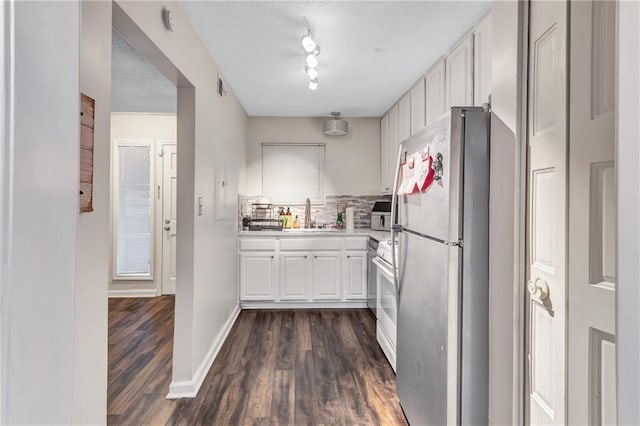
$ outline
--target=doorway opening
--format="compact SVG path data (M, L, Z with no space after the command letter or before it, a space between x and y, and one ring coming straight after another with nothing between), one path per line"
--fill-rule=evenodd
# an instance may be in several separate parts
M176 279L177 207L177 88L175 83L169 80L145 56L140 54L115 27L112 32L111 178L112 258L109 300L108 390L107 407L108 420L118 423L134 411L151 404L164 403L171 382L173 355ZM152 384L148 377L154 377Z

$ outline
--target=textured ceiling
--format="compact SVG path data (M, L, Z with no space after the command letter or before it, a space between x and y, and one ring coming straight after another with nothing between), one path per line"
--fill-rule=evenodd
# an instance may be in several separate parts
M174 84L165 78L147 59L142 56L121 36L117 32L112 31L112 112L140 112L175 113L177 108L177 90Z
M490 9L492 1L281 1L183 1L182 6L221 70L228 84L251 116L327 116L332 111L340 111L346 116L380 116L434 63ZM307 88L308 80L304 72L305 59L299 38L306 32L305 18L321 50L319 58L319 89L314 92Z

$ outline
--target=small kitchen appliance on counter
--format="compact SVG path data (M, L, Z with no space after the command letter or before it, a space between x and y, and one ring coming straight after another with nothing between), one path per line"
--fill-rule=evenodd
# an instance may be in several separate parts
M375 202L371 212L371 229L376 230L382 230L389 231L391 224L391 201L379 201Z

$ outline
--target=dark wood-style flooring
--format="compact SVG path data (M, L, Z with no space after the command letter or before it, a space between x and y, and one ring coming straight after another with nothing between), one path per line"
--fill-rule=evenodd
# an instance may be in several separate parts
M143 424L220 425L270 424L285 425L327 425L331 424L402 425L407 424L395 394L395 375L375 340L375 321L367 310L294 310L242 311L207 376L196 399L165 400L171 379L174 297L168 296L148 299L110 299L109 304L109 347L108 424L139 425Z

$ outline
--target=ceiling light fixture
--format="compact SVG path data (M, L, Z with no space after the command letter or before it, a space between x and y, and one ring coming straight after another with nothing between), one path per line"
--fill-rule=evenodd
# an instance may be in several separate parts
M311 68L316 68L318 65L318 61L316 57L313 53L311 53L306 56L306 61L307 65Z
M309 79L313 80L318 78L318 72L316 68L312 68L307 66L305 67L305 71Z
M343 136L348 134L349 129L348 122L344 120L340 117L341 113L339 112L332 112L331 114L333 118L324 122L323 125L323 134L330 136Z
M315 50L317 46L316 42L312 39L310 31L308 30L306 35L303 36L301 40L302 45L304 49L307 53L311 53Z
M317 68L319 63L317 57L320 52L320 47L313 39L308 24L305 18L307 33L301 37L301 43L305 52L305 60L306 62L305 71L310 81L308 86L310 90L317 90L318 84L318 72Z

